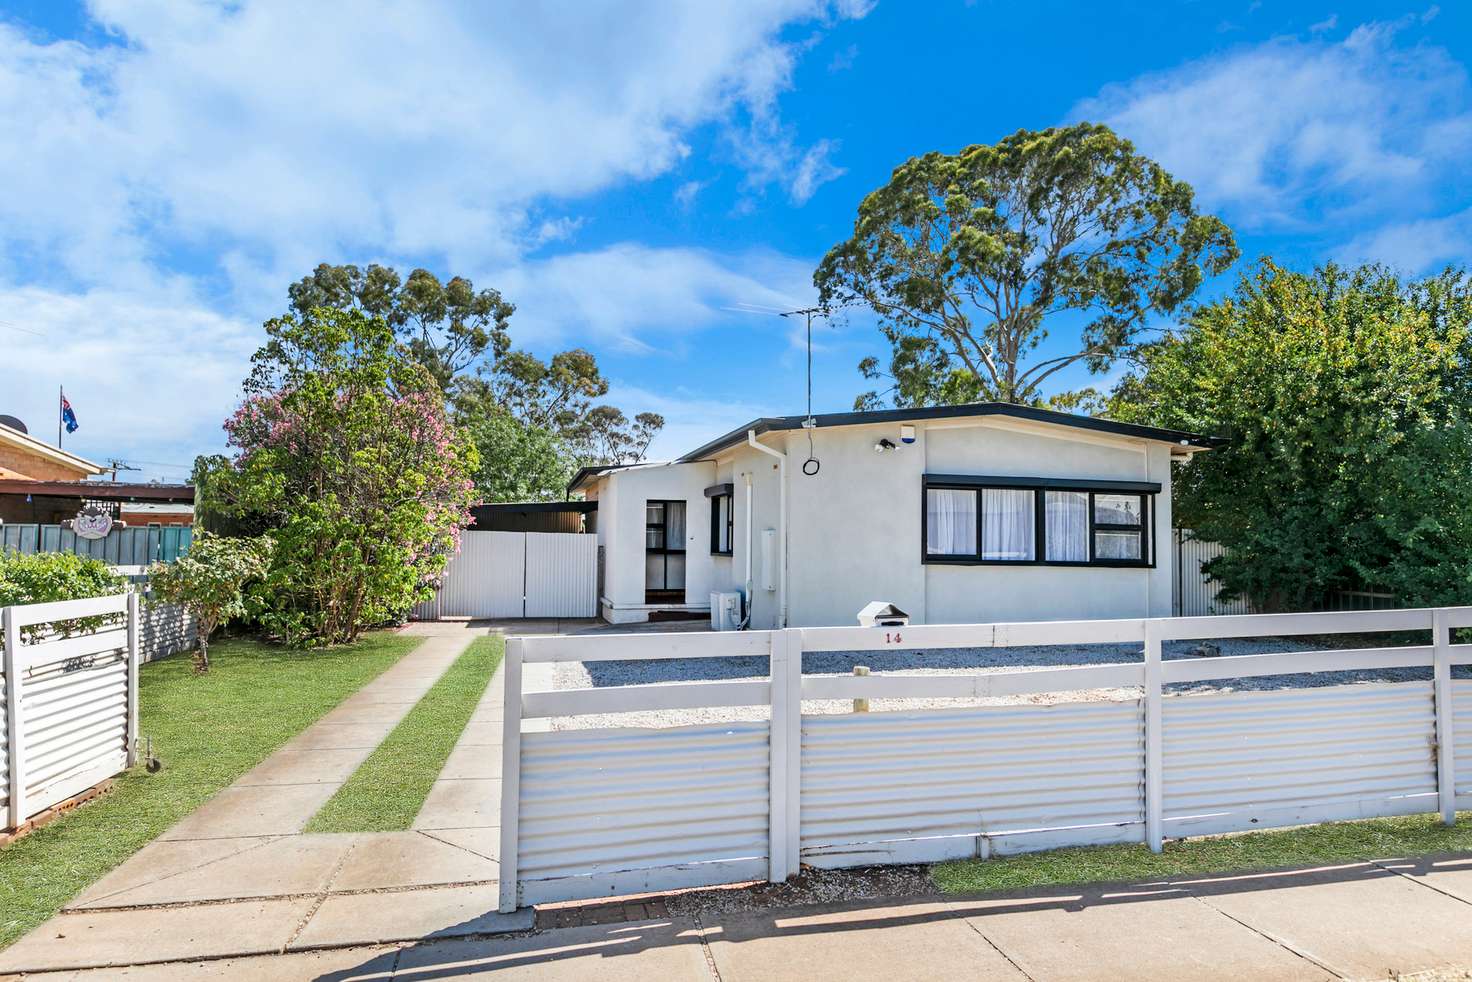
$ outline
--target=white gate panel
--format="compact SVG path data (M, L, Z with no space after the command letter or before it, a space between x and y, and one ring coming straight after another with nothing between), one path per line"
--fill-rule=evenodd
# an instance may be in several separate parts
M929 861L1049 847L1140 840L1142 832L1143 715L1139 700L1127 701L809 716L802 717L801 844L803 861L815 866L838 867L878 863Z
M494 618L519 618L523 616L525 584L525 532L466 531L461 534L460 550L448 564L440 592L440 616L451 617Z
M767 721L647 729L609 729L522 733L516 868L522 904L635 893L766 878L768 868L769 834L769 741Z
M597 536L586 534L525 532L526 560L526 617L591 618L597 615L596 582Z
M1455 769L1454 782L1459 808L1472 807L1472 679L1454 678L1451 682L1453 714L1453 737Z
M1164 753L1164 816L1166 835L1193 835L1431 811L1436 809L1437 780L1434 707L1431 682L1366 684L1174 697L1163 699Z

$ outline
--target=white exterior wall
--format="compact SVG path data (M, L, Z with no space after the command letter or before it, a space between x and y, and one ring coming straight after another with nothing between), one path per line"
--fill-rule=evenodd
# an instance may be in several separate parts
M995 419L978 428L933 424L922 433L927 473L1159 482L1163 490L1153 498L1151 539L1156 561L1155 568L1028 566L925 566L928 624L1000 620L1017 621L1171 616L1170 490L1171 484L1169 445ZM911 556L919 557L920 490L917 480L909 495L915 539Z
M813 431L814 451L822 466L816 476L801 473L809 442L803 431L767 432L757 440L788 455L788 626L853 625L858 610L873 599L894 602L920 624L1171 616L1171 468L1169 444L997 417L916 422L916 442L902 444L899 423L824 428ZM706 606L710 590L745 590L747 549L752 548L751 629L781 627L782 563L780 530L770 591L765 589L761 532L782 527L778 460L742 444L707 462L637 468L612 473L597 483L599 542L605 549L604 617L616 622L648 619L644 603L644 502L655 497L687 501L687 606ZM922 562L923 477L926 473L1156 482L1163 490L1153 497L1152 568L927 565ZM733 556L710 556L708 485L733 484ZM872 447L886 437L898 448L878 455ZM747 530L747 493L753 501L752 533Z
M800 464L807 455L807 435L799 430L765 434L758 439L775 449L788 449L789 535L789 626L848 625L869 600L891 601L911 614L915 624L1163 616L1171 614L1170 495L1170 447L1166 444L994 417L916 423L916 443L901 444L899 423L817 429L812 436L821 471L813 477L802 474ZM922 481L925 473L1155 482L1163 487L1153 502L1155 568L925 565L921 560ZM758 452L746 449L720 459L718 471L735 473L738 535L731 567L739 580L744 547L741 470L753 469L758 481L756 527L773 527L779 505L769 463L751 467ZM776 595L763 596L759 572L752 628L779 627ZM898 448L879 455L872 447L886 437Z
M732 483L733 487L733 556L713 557L714 577L713 590L746 592L747 554L751 550L751 627L765 629L778 624L781 593L780 503L779 460L743 444L722 456L716 463L716 484ZM762 533L769 529L778 532L777 548L773 549L774 568L769 579L763 566ZM781 452L786 434L767 434L757 439L765 445ZM747 523L748 496L751 503L750 529ZM768 591L764 585L769 581L778 588ZM788 463L788 469L801 465L798 461Z
M715 574L709 548L709 504L704 495L705 488L715 483L715 465L707 461L684 464L648 465L612 472L597 482L596 498L599 503L597 530L598 544L604 551L604 580L600 606L601 617L615 624L648 620L649 607L645 604L645 506L648 499L683 500L686 504L686 584L684 606L707 608Z

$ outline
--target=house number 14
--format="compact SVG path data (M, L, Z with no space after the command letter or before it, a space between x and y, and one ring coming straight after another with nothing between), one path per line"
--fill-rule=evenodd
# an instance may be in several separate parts
M886 632L885 638L886 643L893 644L901 643L902 639L900 633L896 632L894 633Z

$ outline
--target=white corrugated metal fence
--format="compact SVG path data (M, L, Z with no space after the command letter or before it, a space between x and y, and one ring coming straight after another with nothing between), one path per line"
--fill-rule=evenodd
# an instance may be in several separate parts
M461 534L460 551L449 561L435 600L415 607L414 616L420 620L441 617L498 618L547 617L583 618L596 616L596 536L586 534L485 531L466 531Z
M1452 679L1452 666L1472 664L1472 645L1452 645L1452 629L1472 627L1472 608L981 625L794 629L766 632L513 637L507 648L501 851L501 907L790 876L803 864L833 867L985 856L1071 845L1140 841L1158 851L1165 838L1378 816L1437 812L1450 824L1457 800L1472 805L1472 680ZM1144 658L1119 664L946 675L803 675L801 653L1107 643L1138 642ZM766 656L771 670L765 679L630 685L550 692L523 691L524 663ZM1162 658L1165 641L1430 631L1432 644L1201 658ZM650 728L610 727L532 732L524 720L705 707L760 707L764 720ZM1051 705L1012 704L832 715L802 712L802 700L967 699L1098 690L1137 690L1137 698L1064 698ZM1171 685L1241 678L1389 668L1425 668L1430 680L1183 694Z
M137 675L140 658L139 600L135 593L116 596L9 607L0 611L4 643L3 684L3 801L7 828L16 828L31 817L125 769L132 761L137 733ZM103 624L93 629L74 628L76 618L105 617ZM74 626L67 632L58 626Z

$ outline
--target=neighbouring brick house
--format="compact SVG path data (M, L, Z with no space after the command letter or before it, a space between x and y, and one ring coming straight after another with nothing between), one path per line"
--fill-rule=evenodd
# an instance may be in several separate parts
M192 486L86 480L105 473L109 469L42 441L18 426L0 422L0 524L56 525L74 518L86 503L106 503L114 508L114 517L132 527L154 525L192 525L194 490Z

